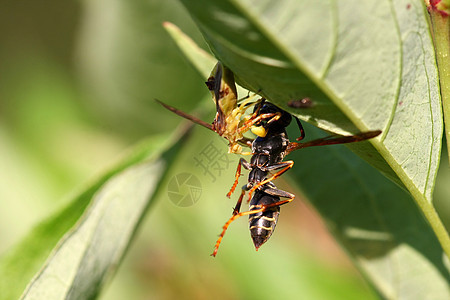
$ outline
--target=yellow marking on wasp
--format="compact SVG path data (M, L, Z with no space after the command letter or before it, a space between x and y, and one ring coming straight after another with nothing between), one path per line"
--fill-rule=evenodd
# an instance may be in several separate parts
M266 216L262 216L260 217L266 220L271 222L275 222L276 221L275 218L272 217L272 218Z
M250 222L254 219L256 218L261 219L261 218L266 220L270 222L276 222L276 221L274 217L270 218L272 217L262 216L254 216L250 218L249 217L249 222Z
M249 152L242 152L238 154L242 155L252 155L255 153Z
M250 229L251 231L251 229L260 228L268 231L272 231L274 229L271 227L257 226L251 226Z
M265 137L267 133L267 132L263 126L252 126L251 131L254 134L260 137Z

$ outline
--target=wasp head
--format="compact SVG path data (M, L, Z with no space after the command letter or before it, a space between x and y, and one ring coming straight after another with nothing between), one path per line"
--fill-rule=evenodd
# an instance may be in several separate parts
M255 123L253 129L252 127L252 132L258 136L263 137L268 133L278 133L284 131L286 127L291 123L292 117L289 113L268 102L262 102L260 106L255 106L254 111L258 116L262 116L261 120Z

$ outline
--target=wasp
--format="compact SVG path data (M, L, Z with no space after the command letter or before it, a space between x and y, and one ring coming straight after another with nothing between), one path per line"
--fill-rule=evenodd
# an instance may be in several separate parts
M278 219L280 206L290 202L295 198L294 194L276 188L272 181L294 166L293 160L284 161L284 157L293 151L306 147L349 143L363 141L378 136L382 131L371 131L349 136L335 135L303 143L290 141L287 135L286 128L292 121L292 115L263 99L255 109L254 113L261 115L271 114L273 117L269 120L261 119L255 122L252 132L258 136L252 143L252 156L249 163L243 157L239 160L234 183L226 197L230 197L237 186L242 166L249 171L248 182L244 185L231 217L224 226L215 246L212 256L216 256L220 244L228 227L236 219L247 214L250 218L250 230L256 250L270 238ZM240 208L244 195L248 190L250 205L249 211L240 212ZM305 133L301 122L295 117L300 133L297 141L304 140Z
M237 96L236 86L234 80L234 75L231 70L224 66L222 63L218 62L212 71L210 76L205 83L212 95L216 108L216 115L211 125L196 117L179 110L160 101L156 100L167 109L182 117L187 119L217 133L229 141L229 153L234 153L241 154L243 146L251 148L252 140L244 136L244 133L250 130L254 124L263 119L269 119L275 116L274 114L261 114L255 111L252 115L245 116L247 109L261 102L263 98L252 102L253 97L247 96L239 103Z
M305 133L299 118L294 117L301 133L296 142L290 142L285 129L292 122L292 115L261 98L256 101L252 102L252 98L248 96L239 102L237 95L233 72L218 61L206 83L216 107L216 114L212 124L205 122L200 119L157 100L164 107L178 115L217 133L229 141L229 153L252 155L250 162L240 158L235 177L235 181L227 195L229 199L237 186L242 166L249 171L248 182L243 187L230 219L226 223L216 243L212 256L216 256L220 244L229 225L236 219L242 216L248 215L250 231L256 250L269 239L275 229L280 211L280 206L290 202L295 198L294 194L276 188L272 181L294 166L293 160L284 161L284 157L293 151L303 148L316 146L351 143L362 141L378 136L382 131L371 131L348 136L334 135L304 143L298 142L304 139ZM239 212L244 197L248 190L249 211ZM244 133L251 130L258 138L252 139L244 137ZM310 105L294 105L291 100L287 105L298 107L310 107ZM246 116L246 112L251 106L255 107L252 114ZM242 152L242 146L251 148L252 152Z

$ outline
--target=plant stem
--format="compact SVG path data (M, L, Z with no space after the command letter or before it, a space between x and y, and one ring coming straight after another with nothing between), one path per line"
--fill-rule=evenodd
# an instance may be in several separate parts
M445 126L445 132L447 139L447 144L449 159L450 157L450 25L449 8L448 6L450 1L446 0L447 1L431 1L427 5L431 21L431 26L435 49L440 82L440 86Z
M416 199L417 202L435 234L448 258L450 261L450 238L449 234L444 226L432 203L428 202L424 197L419 194Z

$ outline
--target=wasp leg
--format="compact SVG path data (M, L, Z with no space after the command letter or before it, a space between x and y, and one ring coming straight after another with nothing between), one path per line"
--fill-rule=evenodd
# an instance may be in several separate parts
M244 137L240 140L238 140L238 143L243 146L250 148L252 147L252 144L254 140L253 139L249 139L249 138ZM241 154L243 153L239 153L237 154Z
M240 108L244 108L246 109L252 106L259 104L264 98L261 98L253 102L250 102L255 98L259 96L260 95L256 94L250 95L250 91L249 90L247 96L245 96L237 100L238 102L238 107Z
M213 253L212 252L211 256L215 257L218 251L218 249L222 240L224 236L226 231L231 223L236 219L242 216L248 215L255 214L264 210L260 209L258 209L258 210L242 212L234 215L229 219L223 227L223 229L215 245L215 247Z
M243 126L239 127L239 132L244 132L248 131L251 126L260 121L266 119L271 119L267 122L269 123L273 122L277 120L281 117L281 113L271 113L261 114L257 116L256 117L256 113L255 113L251 115L250 119L245 122Z
M265 191L264 192L270 195L275 196L287 198L294 199L295 197L295 195L291 193L275 188L267 188L263 190Z
M299 128L300 132L301 135L295 140L299 141L303 140L305 136L305 133L302 125L300 121L297 117L294 116L295 119Z
M289 196L289 199L266 205L260 205L262 207L259 208L254 210L248 211L243 212L235 214L229 219L223 227L223 229L215 245L214 251L211 255L214 257L217 255L218 249L223 238L225 234L225 233L232 222L238 218L243 216L255 214L262 212L263 212L269 208L274 207L280 206L287 203L291 202L294 199L295 195L285 192L281 190L275 189L269 188L271 189L266 189L265 192L269 190L274 193L277 193ZM259 205L254 206L256 207L259 206Z
M239 178L241 174L241 165L244 166L245 169L249 170L251 169L251 165L243 158L242 157L239 161L237 169L235 176L235 181L229 192L228 192L226 196L229 198L234 191L238 183Z
M267 183L272 181L280 176L288 170L294 165L294 161L284 161L286 162L281 162L267 167L263 169L268 171L281 169L281 170L277 172L270 177L258 183L251 188L249 192L249 202L251 199L252 193L258 188L262 186Z
M239 197L235 207L233 210L233 215L235 215L239 213L242 202L244 196L246 191L250 189L249 188L247 184L243 186L241 192L240 197Z
M254 98L252 97L257 97L259 96L258 93L261 92L261 89L259 90L251 96L250 95L251 91L249 90L247 94L247 96L245 96L240 99L238 99L238 102L242 101L251 97ZM253 104L255 104L263 100L264 99L265 102L265 99L263 98L260 98L260 99L254 102ZM244 104L247 105L249 104ZM239 105L241 105L240 103Z

